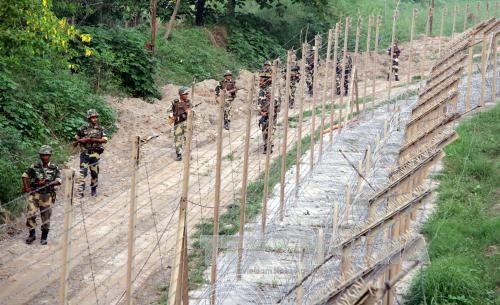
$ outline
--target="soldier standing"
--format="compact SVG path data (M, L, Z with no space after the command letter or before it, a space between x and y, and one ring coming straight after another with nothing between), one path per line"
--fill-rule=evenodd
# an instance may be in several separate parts
M399 69L399 57L401 53L401 51L398 46L397 42L395 41L392 48L393 48L392 59L392 63L391 70L392 68L392 73L394 73L395 81L399 81L399 73L398 75ZM389 47L387 51L390 58L391 54L391 47ZM389 80L390 76L390 72L387 76L387 80Z
M174 137L176 156L176 161L182 161L182 149L186 138L185 134L187 130L187 119L188 115L191 110L191 103L188 98L189 92L189 87L181 87L178 92L179 96L179 99L175 99L172 103L169 109L169 117L168 119L170 124L174 123Z
M261 128L263 137L263 154L266 154L268 149L267 145L267 141L269 136L270 128L269 114L271 101L271 91L266 91L263 99L259 98L259 114L260 112L259 127ZM272 153L272 146L273 148L272 140L272 136L275 130L278 112L280 111L280 103L279 99L275 99L274 103L274 107L273 124L271 132L272 132L271 137L271 148L270 152Z
M39 151L39 155L40 161L31 165L22 176L23 186L23 191L28 194L27 217L26 225L29 229L29 235L26 240L26 244L31 244L36 238L36 216L39 211L41 218L41 231L42 231L40 243L43 245L47 245L47 238L50 227L50 219L53 205L55 201L55 186L61 185L61 177L59 168L54 164L50 162L52 154L52 148L47 145L42 145Z
M305 68L306 72L306 84L308 89L308 93L311 97L313 95L314 85L314 67L315 63L314 60L315 46L313 46L311 50L307 53L306 58L306 64Z
M349 90L349 81L352 70L352 58L348 53L346 56L346 60L345 64L341 61L343 61L343 56L340 52L337 57L336 74L336 94L339 95L344 94L342 95L347 95ZM342 67L344 64L344 74L343 91L341 90L342 72Z
M291 69L290 80L290 91L289 108L293 109L294 107L295 96L297 84L299 83L301 75L300 74L300 69L298 65L294 65Z
M217 97L220 97L220 90L225 90L226 94L224 102L224 128L229 131L230 121L230 117L231 105L234 100L236 95L236 91L237 91L235 82L232 78L232 74L229 70L224 73L224 80L220 81L218 85L216 86L215 91Z
M97 111L93 109L87 111L88 123L81 126L75 137L76 142L80 145L81 150L80 157L80 174L81 184L79 190L79 195L83 198L85 187L85 180L88 174L88 170L90 170L91 180L90 186L91 188L91 196L97 196L98 179L99 171L99 164L100 156L104 151L103 144L107 143L108 139L103 127L99 125L98 120L99 115Z

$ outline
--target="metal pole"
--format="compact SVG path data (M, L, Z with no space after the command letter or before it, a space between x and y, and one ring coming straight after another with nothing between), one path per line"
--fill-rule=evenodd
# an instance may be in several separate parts
M413 8L412 19L411 27L410 32L409 55L407 77L407 85L409 86L411 82L412 61L413 59L413 43L414 37L415 21L417 12L416 8Z
M169 290L169 304L176 305L182 304L187 305L188 278L187 277L187 208L189 184L191 147L193 128L193 112L189 110L188 114L187 123L186 140L183 155L183 180L179 210L179 219L177 227L175 254L173 265L173 270L171 274L171 280ZM194 98L194 90L192 90L193 100Z
M333 65L333 73L335 76L333 77L332 84L333 89L332 93L332 97L330 117L330 127L331 131L329 135L330 139L330 144L333 144L333 132L334 120L335 106L335 102L337 95L337 67L339 63L338 62L338 44L340 28L340 24L338 21L336 24L335 30L334 55L333 53L334 58ZM340 120L339 123L341 123Z
M298 193L298 188L300 180L301 158L302 154L302 142L303 108L304 93L305 77L305 62L306 58L307 44L303 43L302 46L302 56L300 69L299 92L299 115L297 135L297 139L296 162L296 175L295 179L296 191L296 196Z
M71 247L70 230L72 223L72 208L73 204L74 182L75 170L64 170L64 222L63 233L61 243L63 247L61 260L62 264L61 272L60 289L60 305L67 305L68 303L67 297L68 289L69 263L70 251Z
M344 41L343 52L341 68L342 69L341 73L340 90L340 104L339 119L339 123L342 123L343 119L342 116L344 105L344 94L346 94L344 91L345 87L344 89L345 76L346 78L345 72L347 57L348 38L350 23L350 18L346 16L345 26ZM347 122L347 110L349 109L346 109L346 117L344 121Z
M312 112L312 117L310 135L310 170L312 171L314 164L315 137L315 131L316 125L315 127L316 117L316 103L319 91L318 85L318 74L319 56L320 40L320 36L316 34L315 39L314 65L314 70L313 89Z
M139 146L140 140L139 136L134 136L132 140L131 171L131 188L130 195L129 214L128 237L128 250L127 271L126 284L127 282L126 291L126 295L125 297L127 305L132 304L132 283L133 267L134 255L135 233L136 209L137 198L136 194L137 186L137 175L139 163Z
M237 277L239 281L241 278L241 266L243 247L244 231L245 217L247 198L248 171L249 163L250 132L251 130L252 108L252 103L254 95L255 89L255 76L254 76L251 83L251 87L248 96L248 113L246 122L243 165L242 182L240 212L239 236L238 247Z
M373 21L373 17L371 14L369 17L367 31L366 52L364 58L365 58L364 63L364 81L363 98L364 106L363 104L363 108L364 110L366 106L367 108L367 101L366 101L368 82L368 64L370 55L371 33L371 29Z
M223 137L222 133L223 127L223 107L225 100L226 91L224 89L222 96L219 100L218 108L217 129L216 152L216 164L214 198L214 213L213 220L214 218L213 233L212 253L211 276L211 283L212 287L211 304L216 304L216 292L217 270L218 247L219 227L219 213L220 203L221 181L222 148Z
M376 107L375 106L375 100L376 80L376 62L375 58L372 62L372 108ZM375 33L375 40L374 53L372 54L376 55L378 52L379 42L379 36L381 20L381 16L379 15L378 14L377 19Z
M323 134L325 123L326 102L328 89L329 79L329 70L331 63L331 47L332 43L333 29L330 29L328 33L327 53L325 61L325 67L323 87L322 108L321 118L320 139L320 146L319 153L321 158L323 152ZM333 111L333 108L329 110Z
M272 141L274 125L274 110L275 100L276 84L277 80L276 78L277 60L274 60L272 67L272 75L271 98L268 113L269 118L268 119L269 123L267 132L268 132L266 144L267 149L266 152L265 166L264 179L263 202L263 207L261 229L262 234L265 234L266 223L267 219L267 208L269 188L269 176L270 158L272 147Z
M283 117L283 138L281 150L281 164L280 187L280 220L284 219L283 218L283 212L285 197L285 187L286 165L287 150L288 128L288 116L290 92L291 76L291 62L292 52L290 49L287 54L286 76L285 87L286 85L285 92L284 112Z

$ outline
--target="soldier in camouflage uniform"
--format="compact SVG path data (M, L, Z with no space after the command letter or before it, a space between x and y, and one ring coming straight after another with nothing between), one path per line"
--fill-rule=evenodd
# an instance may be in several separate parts
M61 177L59 168L54 164L50 162L52 152L52 148L47 145L43 145L39 151L40 161L31 165L22 176L23 186L23 191L28 194L27 203L27 219L26 224L29 229L29 235L26 240L26 244L31 244L36 238L36 217L39 212L42 220L41 229L42 233L40 241L42 245L46 245L50 226L50 219L53 205L55 201L55 186L61 185Z
M314 60L315 46L313 46L311 50L307 53L306 58L305 72L306 74L306 85L308 89L308 93L311 97L313 95L314 85L314 67L315 63Z
M272 72L271 63L268 61L266 61L262 70L259 71L259 86L260 92L264 93L269 90L272 84Z
M236 95L236 91L237 91L235 82L232 78L232 74L231 71L226 71L224 75L224 80L220 81L218 85L216 86L215 91L217 97L219 97L221 89L226 91L224 103L224 128L229 131L230 121L230 117L231 105L234 100Z
M395 78L395 81L399 81L399 57L401 53L401 51L398 46L397 42L395 40L393 47L392 66L391 68ZM391 55L391 47L389 47L387 51L389 58ZM389 80L390 74L389 72L386 79Z
M336 91L337 95L338 95L342 94L347 95L349 91L349 83L352 70L352 58L348 53L346 56L346 61L345 65L344 74L343 92L341 92L342 67L343 62L342 64L343 57L342 52L339 52L337 60L336 73Z
M261 128L263 137L263 154L267 154L267 142L269 135L269 115L271 100L271 92L266 90L264 98L259 97L259 112L261 116L259 120L259 127ZM271 154L272 152L272 147L274 146L272 143L272 135L274 134L276 127L277 116L280 110L280 100L275 98L274 105L274 110L272 131L271 140L270 145L271 143Z
M296 88L300 80L301 75L300 74L300 70L299 66L296 65L291 68L290 81L290 91L289 108L294 108L294 107Z
M85 188L85 180L90 169L91 182L90 184L91 190L91 196L97 196L98 179L99 171L99 164L100 156L104 151L103 144L107 143L108 140L104 128L98 124L98 119L99 115L97 111L93 109L87 111L88 123L81 126L75 137L76 142L80 145L81 150L80 157L80 186L78 191L80 196L83 197Z
M186 140L185 134L187 130L187 119L188 115L191 110L191 103L188 98L189 92L189 88L185 87L181 87L178 92L179 94L179 99L175 99L172 103L169 109L169 122L174 124L174 137L176 156L176 161L182 161L182 152L183 145Z

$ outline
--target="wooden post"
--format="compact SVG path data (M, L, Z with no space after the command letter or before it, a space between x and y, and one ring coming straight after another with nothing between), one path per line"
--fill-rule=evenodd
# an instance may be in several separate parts
M139 164L139 153L140 151L139 146L140 140L139 136L134 136L132 141L131 170L131 188L130 195L129 214L128 237L128 258L127 262L126 293L125 300L126 298L126 304L128 305L132 304L132 283L134 255L135 233L136 209L137 198L136 194L137 186L137 175Z
M324 258L324 232L322 228L318 228L318 234L317 253L316 262L317 264L321 264L323 262Z
M430 36L432 31L431 30L431 21L432 15L431 8L430 5L427 11L428 13L427 17L426 30L426 36Z
M453 37L455 33L456 27L457 8L457 5L455 5L454 8L453 17L452 26L452 30L451 37Z
M388 100L387 107L388 111L390 108L391 90L392 84L393 70L392 65L393 67L394 44L395 40L395 30L398 11L394 9L393 16L392 33L391 38L390 55L389 74L389 79L387 91L388 95L387 100Z
M465 32L468 26L468 19L469 7L469 3L467 3L465 7L464 18L464 26L463 31Z
M481 83L480 102L480 106L483 107L485 106L485 91L486 83L487 63L487 58L488 40L486 35L483 35L482 51L481 58Z
M238 254L237 269L237 279L241 281L241 265L243 250L244 231L246 206L247 200L247 190L248 178L249 158L250 136L251 129L252 111L252 105L255 89L255 75L252 80L250 89L249 91L247 105L248 103L248 114L246 120L245 134L244 151L243 167L242 178L241 199L239 221L240 219L239 228Z
M353 65L351 73L351 79L355 78L354 77L354 68L359 66L359 62L358 58L359 54L359 42L362 26L362 20L363 20L362 16L358 16L358 17L355 40L355 49L354 54ZM359 107L359 103L358 98L355 99L357 107ZM353 86L348 89L352 90ZM352 106L351 104L351 108L352 110ZM357 111L359 112L359 108Z
M409 55L407 77L407 84L408 86L411 82L411 77L413 54L413 45L415 26L415 21L417 12L416 8L413 8L412 17L412 19L410 33L409 52L408 50Z
M332 225L332 242L333 242L337 235L338 231L338 227L339 209L339 202L335 201L333 202Z
M63 248L62 249L61 263L62 263L61 271L60 288L60 305L67 305L68 303L67 297L68 289L69 263L70 252L71 246L70 230L72 223L72 212L74 188L74 183L75 171L69 169L64 171L64 224L62 238L61 243Z
M440 31L440 38L438 52L438 57L442 56L441 55L442 41L443 38L444 24L445 17L447 16L447 11L446 7L443 7L441 22Z
M303 43L302 46L302 56L300 69L299 92L299 119L297 128L297 139L296 162L296 175L295 180L296 190L295 195L299 195L298 194L300 179L301 160L302 152L302 142L303 108L304 93L305 77L305 64L307 48L307 44Z
M361 175L358 174L357 185L357 192L359 193L361 190L363 186L363 181L364 181L361 176ZM358 161L358 171L359 173L363 173L363 160L361 159L359 160Z
M349 35L350 19L349 17L346 17L345 26L344 42L341 68L340 93L340 104L339 119L339 123L342 123L343 119L343 115L344 101L345 90L344 85L346 75L345 74L345 70L347 58L348 36ZM347 122L347 114L346 112L346 117L344 121ZM347 113L348 109L346 109Z
M401 215L394 217L394 224L392 225L391 234L391 240L393 241L399 238L400 234L400 221ZM396 277L399 272L400 266L400 262L399 260L396 262L391 262L390 268L388 272L388 281L390 281L395 277ZM395 300L395 294L394 290L390 290L386 293L386 297L387 297L384 301L385 304L389 305L393 305Z
M158 0L151 0L151 50L154 55L156 42L157 22L157 4Z
M475 24L479 23L481 20L481 2L479 1L477 1L477 16Z
M365 168L364 174L365 178L368 178L369 174L370 176L371 164L371 147L369 144L367 147L366 159Z
M303 277L304 261L303 263L305 251L303 248L301 254L298 264L297 282L298 282L302 281ZM303 294L304 296L303 286L301 285L297 288L296 301L296 305L303 305Z
M352 209L351 202L351 187L348 183L346 186L345 195L345 205L346 209L345 211L346 219L346 223L349 224L350 222L350 214Z
M315 133L316 109L316 103L319 92L318 93L319 89L317 85L318 81L319 56L320 40L320 36L316 34L315 39L314 65L314 69L313 71L314 75L313 82L313 89L312 112L312 117L310 135L310 170L312 171L314 164L315 137Z
M334 53L333 66L332 68L334 72L332 73L335 77L332 77L332 97L330 117L330 128L333 128L334 124L335 102L337 95L337 67L339 63L338 62L338 44L340 28L340 24L338 21L336 24L335 30ZM330 144L333 144L333 130L332 129L329 135L330 137Z
M497 60L498 62L497 55L497 46L498 34L493 34L493 48L492 52L493 68L493 80L492 85L491 102L495 103L496 101L496 92L497 72Z
M375 100L376 80L376 72L377 74L376 65L376 61L375 58L372 62L372 108L376 107L375 106ZM378 52L379 42L379 33L381 21L381 16L379 15L378 14L377 19L375 33L375 40L374 51L375 57Z
M319 153L321 158L323 152L323 132L325 124L326 101L327 97L328 88L330 73L329 75L329 70L331 62L331 49L332 43L333 29L330 29L328 33L327 53L325 61L325 70L323 86L322 107L321 121L320 136L320 144ZM333 111L333 108L330 110Z
M283 137L281 151L281 164L280 187L280 220L284 219L283 218L283 212L285 197L285 187L286 165L287 146L288 130L288 107L290 94L291 74L291 63L292 51L289 50L287 56L286 77L285 100L284 104L283 124Z
M351 264L352 260L352 244L349 244L342 248L341 265L341 272L342 280L344 280L348 278L348 273L350 270L352 266Z
M219 228L219 213L220 203L221 181L222 148L223 137L222 133L223 129L223 116L226 91L224 89L222 96L218 101L217 125L216 152L216 163L215 182L214 197L213 232L212 253L211 276L212 293L211 298L211 303L212 305L216 304L216 290L217 272L217 268Z
M268 133L266 144L267 149L266 154L264 174L263 204L262 217L261 230L262 234L265 234L266 223L267 219L267 208L269 188L269 178L270 158L272 147L272 141L274 125L274 114L275 100L277 77L276 79L277 67L277 60L274 60L272 67L272 76L271 95L271 99L268 114L268 121L269 123L267 131Z
M471 46L468 49L467 70L466 96L465 100L466 106L466 111L469 111L471 107L471 86L472 78L473 58L474 48L475 47ZM474 41L474 36L472 40Z
M169 304L172 305L188 305L188 284L187 261L187 208L189 184L191 147L193 128L193 112L189 110L187 121L186 140L183 155L183 181L179 209L179 219L177 227L175 254L169 290ZM194 90L192 90L192 98L194 101Z
M363 107L363 111L367 106L368 104L366 99L367 95L368 78L369 72L368 74L368 69L370 54L371 32L371 28L373 21L373 17L374 16L370 15L368 21L367 31L366 52L364 58L364 77L363 100L364 104Z

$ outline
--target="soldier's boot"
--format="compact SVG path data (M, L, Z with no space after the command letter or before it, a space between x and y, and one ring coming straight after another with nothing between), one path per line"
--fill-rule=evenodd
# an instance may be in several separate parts
M395 77L395 81L399 81L399 76L397 74Z
M229 121L225 121L224 124L224 128L225 130L229 130L230 126L230 125Z
M182 154L177 153L175 161L176 160L177 161L181 161L182 159Z
M25 239L26 244L31 244L36 238L36 233L35 229L30 229L29 231L29 235L26 239L26 241Z
M49 231L49 229L42 229L42 232L40 242L43 245L47 245L47 238Z
M96 197L97 195L97 187L91 187L91 196Z

